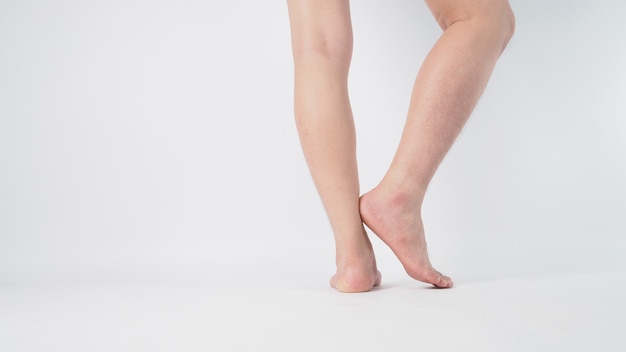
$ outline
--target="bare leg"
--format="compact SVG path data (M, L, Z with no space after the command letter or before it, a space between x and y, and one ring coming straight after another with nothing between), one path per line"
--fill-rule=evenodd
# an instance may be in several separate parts
M361 197L360 210L364 221L395 253L411 277L443 288L452 287L452 280L436 271L429 260L421 215L421 207L427 187L437 168L463 127L484 89L498 58L513 33L514 18L507 0L425 0L444 32L424 62L415 82L407 119L398 149L388 171L378 186Z
M354 125L348 96L347 81L352 51L352 32L348 0L288 0L295 68L295 110L296 122L301 143L309 168L331 224L335 239L337 272L331 279L331 285L342 292L358 292L367 291L380 284L380 274L377 270L373 250L362 223L359 211L359 185L356 158L356 146Z

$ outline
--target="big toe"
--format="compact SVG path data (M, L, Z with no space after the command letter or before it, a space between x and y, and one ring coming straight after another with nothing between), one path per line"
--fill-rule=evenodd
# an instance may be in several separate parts
M453 287L453 282L451 278L440 273L435 271L436 273L436 278L431 283L435 286L439 288L449 288Z
M444 275L440 273L434 269L430 269L414 278L424 282L429 283L433 285L438 288L450 288L453 286L453 282L450 277Z

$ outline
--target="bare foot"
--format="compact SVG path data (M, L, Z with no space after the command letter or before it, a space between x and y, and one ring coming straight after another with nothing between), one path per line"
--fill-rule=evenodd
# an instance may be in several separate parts
M370 242L364 229L363 234L365 241L365 246L360 250L345 250L342 248L337 247L337 273L331 277L330 284L333 288L346 293L366 292L371 290L374 286L379 286L381 282L381 275L377 268L373 250Z
M421 205L418 199L412 199L406 195L400 194L392 194L376 188L360 197L360 210L363 221L375 234L389 246L400 261L409 275L414 279L431 284L439 288L449 288L453 286L452 280L434 269L429 260L421 215Z

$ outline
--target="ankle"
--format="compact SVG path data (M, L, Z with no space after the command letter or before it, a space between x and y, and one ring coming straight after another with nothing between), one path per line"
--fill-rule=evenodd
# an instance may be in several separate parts
M364 228L361 227L358 232L351 233L350 235L335 233L335 246L338 259L350 260L362 258L372 252L372 247Z
M410 187L404 187L400 184L393 182L386 182L384 179L374 190L380 196L383 203L385 203L394 208L405 209L421 209L422 204L425 193L425 190L420 187L408 188Z
M348 245L344 244L336 244L336 264L339 266L349 266L362 261L370 260L373 255L373 251L371 246L367 242L362 244L352 244Z

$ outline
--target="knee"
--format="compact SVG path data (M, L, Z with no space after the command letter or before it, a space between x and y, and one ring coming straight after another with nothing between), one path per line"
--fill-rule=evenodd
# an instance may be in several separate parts
M493 30L500 34L500 38L502 46L502 49L504 49L511 39L515 31L515 17L513 12L508 3L508 1L504 1L504 6L497 13L490 15L493 22Z
M348 36L344 37L330 34L320 34L316 35L311 35L294 38L292 47L293 51L294 61L297 63L304 60L320 60L344 66L349 66L352 54L352 38Z
M515 29L515 16L507 0L487 0L483 1L479 1L466 8L456 8L439 11L433 10L437 21L443 30L457 24L464 23L471 24L475 31L479 32L485 39L493 42L503 50L513 36Z

